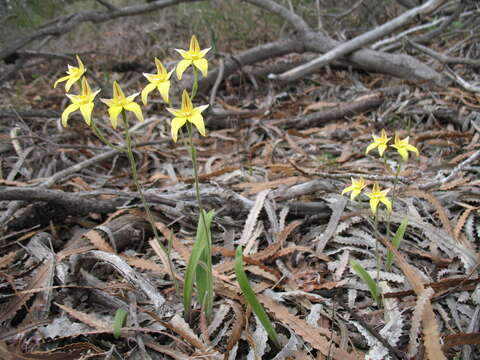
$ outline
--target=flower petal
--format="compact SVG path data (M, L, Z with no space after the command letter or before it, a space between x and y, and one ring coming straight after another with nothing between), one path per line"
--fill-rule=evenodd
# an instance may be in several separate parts
M119 106L110 106L108 110L110 118L111 124L112 124L112 128L115 129L117 128L117 120L119 115L123 109L123 107Z
M183 113L182 111L178 109L170 108L167 107L166 110L176 117L183 117Z
M158 89L165 103L169 104L169 97L170 81L163 81L165 82L161 82L158 86Z
M143 114L141 108L137 103L133 102L130 103L124 106L125 110L132 111L140 122L143 122L144 120Z
M61 118L61 122L63 127L67 127L67 123L69 115L73 112L77 110L79 107L79 105L75 104L70 104L63 112Z
M195 60L193 60L193 65L199 69L204 77L207 77L208 71L208 63L207 59L203 58Z
M177 142L178 134L179 129L186 123L187 119L183 117L177 117L173 119L171 123L171 135L174 142Z
M83 117L88 126L91 126L91 117L94 106L94 104L93 102L89 102L80 106L80 110Z
M392 205L391 201L386 197L381 198L380 200L387 208L390 213L392 210Z
M202 136L206 136L205 127L203 117L199 112L194 112L190 118L188 120L195 125L199 132Z
M189 54L188 51L187 51L180 49L174 49L185 59L189 58Z
M192 60L181 60L177 65L176 70L176 74L178 79L181 80L182 77L185 70L192 64Z
M68 92L73 84L79 79L78 77L70 76L68 76L68 79L65 85L65 90Z
M65 81L66 81L71 77L69 76L65 76L63 77L62 77L55 81L53 88L54 87L55 89L58 84L59 83Z
M144 86L146 87L142 90L141 95L142 101L144 105L147 105L148 99L148 94L152 91L158 86L152 83L147 84L149 85Z
M136 97L140 94L140 92L136 92L138 93L135 93L127 97L126 96L126 101L129 102L133 102Z
M206 56L205 55L209 52L207 51L211 50L211 46L210 48L207 48L200 51L200 55L202 58Z
M366 154L368 154L371 150L375 149L378 145L377 143L373 142L374 143L370 143L367 148L366 150Z
M202 105L194 108L194 111L201 113L200 114L206 109L210 106L208 104L206 105Z
M378 205L380 200L376 198L371 198L370 201L370 205L372 213L375 215L377 211Z

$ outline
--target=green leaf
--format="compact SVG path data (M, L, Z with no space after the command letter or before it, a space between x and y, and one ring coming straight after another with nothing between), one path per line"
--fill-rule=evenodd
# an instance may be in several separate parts
M408 217L405 216L402 221L395 234L392 240L392 245L397 249L399 248L400 244L403 239L408 223ZM392 265L394 260L394 253L389 250L387 256L386 271L390 271Z
M243 266L243 251L242 246L238 246L236 250L235 259L235 271L238 282L245 298L249 304L270 338L277 348L281 348L276 331L271 322L263 307L258 300L254 292L250 286L246 275Z
M362 265L355 260L350 260L350 264L352 268L363 281L365 282L371 293L378 305L381 305L380 291L376 283L362 266Z
M113 325L113 334L116 339L118 339L121 335L121 330L125 322L127 314L127 311L122 308L120 308L116 310L116 312Z
M203 222L199 216L199 219L197 229L196 240L192 249L187 265L185 276L183 294L183 299L185 318L188 318L190 314L193 288L193 282L197 277L197 287L198 285L198 281L202 282L207 275L201 273L197 275L201 270L197 270L200 268L199 263L202 258L204 251L208 244L210 232L210 228L214 215L214 211L212 210L207 213L204 210L205 221L208 229L204 228ZM201 290L206 292L207 285ZM212 304L213 302L213 289L212 291ZM199 299L200 297L200 289L199 291ZM210 258L210 265L211 263L211 256ZM210 270L210 277L211 273L211 267Z

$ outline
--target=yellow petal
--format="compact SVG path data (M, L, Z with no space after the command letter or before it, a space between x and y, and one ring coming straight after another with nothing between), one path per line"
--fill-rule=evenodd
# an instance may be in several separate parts
M176 74L178 79L181 80L182 77L185 70L192 64L192 60L184 60L186 59L182 60L177 64L176 70Z
M169 97L170 81L163 81L165 82L161 82L158 86L158 89L165 103L169 104Z
M181 111L184 113L191 113L193 110L193 105L189 95L187 91L184 89L182 93L182 98Z
M380 200L375 198L371 199L370 200L370 204L371 210L374 215L376 214L378 205Z
M197 39L195 35L192 35L190 43L189 52L194 53L199 53L200 51L200 47Z
M78 80L78 78L70 76L69 76L67 81L65 85L65 90L68 92L73 84Z
M158 58L155 58L155 62L157 70L157 73L160 74L166 74L166 70L165 68Z
M189 53L187 51L180 49L174 49L185 59L186 59L190 58Z
M174 142L177 142L178 134L179 129L186 123L187 119L185 118L184 118L177 117L173 119L171 123L171 135Z
M351 186L346 187L341 193L341 195L345 195L343 194L353 191L354 188L352 184Z
M387 208L389 212L392 211L392 204L390 200L386 197L383 198L379 200L387 207Z
M129 102L133 102L136 97L141 93L138 92L136 93L135 93L127 97L126 96L126 101Z
M207 51L211 50L211 46L210 48L207 48L200 51L200 57L203 57L201 58L205 57L205 55L209 52Z
M387 145L381 144L378 147L378 151L381 157L382 157L386 149L387 149Z
M366 154L370 153L368 152L376 148L378 145L377 143L373 142L374 143L370 143L367 148L366 150Z
M71 77L69 76L66 76L62 77L55 81L54 86L55 89L58 84L59 83L67 80Z
M112 128L115 129L117 128L117 120L119 115L123 109L123 107L119 106L110 106L108 110L110 118L111 124L112 124Z
M132 111L140 122L143 122L144 120L143 114L141 108L137 103L133 102L130 103L124 106L125 110Z
M107 99L101 98L100 101L101 101L109 107L115 106L115 101L112 99Z
M188 120L196 126L199 132L202 136L206 136L205 128L203 118L201 114L197 112L194 112L194 113Z
M210 106L208 105L203 105L201 106L195 107L194 111L201 113Z
M94 104L93 102L89 102L91 103L84 104L80 106L80 110L83 117L88 126L91 126L91 117L94 106Z
M181 110L172 108L166 108L166 110L176 117L183 117L183 112Z
M154 90L157 86L154 84L152 83L148 83L150 84L146 85L144 89L142 90L141 95L142 101L144 105L147 105L148 95L150 92Z
M193 65L199 69L204 77L207 77L208 71L208 63L207 59L203 58L197 60L193 60Z
M77 110L80 107L76 104L70 104L63 112L61 118L61 122L63 127L67 127L67 123L69 115L73 112Z
M125 99L125 96L122 90L117 81L114 81L113 84L113 99L116 100Z
M77 53L76 57L79 67L77 68L81 71L83 72L81 73L85 72L85 68L83 63Z

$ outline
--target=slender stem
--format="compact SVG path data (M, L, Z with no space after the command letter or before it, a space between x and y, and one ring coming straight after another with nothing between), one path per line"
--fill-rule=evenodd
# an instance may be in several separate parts
M399 174L400 174L403 163L401 160L397 167L395 174L394 183L392 191L392 207L395 202L397 194L397 191L396 193L399 178ZM388 242L390 238L390 233L391 217L393 210L389 212L387 219L387 223L386 238Z
M375 245L376 265L377 270L376 277L376 283L377 287L379 286L380 272L380 258L379 249L378 245L379 241L378 239L375 239ZM376 213L375 211L374 220L374 224L375 232L379 234L378 227L379 220L378 215L378 207Z
M103 136L98 128L95 124L96 123L92 121L92 125L91 127L95 135L104 143L111 148L121 152L126 152L127 150L127 149L114 145L110 142Z
M160 247L165 254L168 260L166 265L170 272L174 285L177 295L179 295L179 290L174 271L173 265L167 251L161 243L159 234L155 224L155 222L148 203L144 195L142 187L138 179L137 166L135 158L133 153L132 140L129 131L129 126L125 111L126 110L122 110L122 117L124 122L125 134L126 145L127 147L126 151L131 167L132 177L140 197L142 203L145 209L146 214L153 231L155 239L156 239Z
M198 73L196 67L192 65L193 66L194 74L194 81L192 89L191 98L192 102L198 91Z

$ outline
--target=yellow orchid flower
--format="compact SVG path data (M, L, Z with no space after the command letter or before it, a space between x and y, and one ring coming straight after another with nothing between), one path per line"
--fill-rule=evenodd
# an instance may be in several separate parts
M355 180L351 177L352 184L344 189L341 194L343 195L346 193L351 192L350 197L352 201L358 196L366 185L365 181L362 177L358 180Z
M91 115L93 110L94 104L93 102L95 97L101 90L97 90L96 92L92 93L91 89L85 77L83 77L81 83L81 94L77 95L65 94L70 99L72 103L64 110L62 114L61 121L63 127L67 127L67 123L69 115L76 110L80 109L81 114L88 126L91 126Z
M204 77L206 77L208 73L208 62L205 56L211 48L201 50L197 39L195 35L193 35L190 42L190 47L188 51L187 50L175 49L184 58L177 64L176 71L177 79L181 80L183 74L186 69L191 65L192 65L199 69Z
M84 65L78 55L76 55L76 58L78 63L78 67L74 67L70 65L68 65L67 76L62 77L55 82L54 84L54 88L56 87L58 83L65 81L67 81L65 85L65 88L67 92L70 90L71 86L83 76L86 71Z
M373 214L375 215L377 211L378 206L380 202L384 204L387 207L388 211L392 211L392 204L390 200L387 196L389 189L385 190L381 190L379 184L375 183L371 192L367 193L368 198L369 196L370 202L370 206Z
M380 138L374 135L373 136L373 142L368 146L366 150L366 155L370 151L376 148L378 148L379 155L382 157L384 153L388 146L389 145L387 145L391 138L388 138L385 130L383 129L382 129Z
M406 139L401 140L397 132L395 135L395 140L394 145L391 146L395 148L396 148L398 153L399 153L405 163L407 161L409 157L409 153L408 152L410 151L416 154L417 158L419 157L419 152L417 148L409 143L409 137L404 138Z
M182 102L181 109L166 108L174 117L171 124L171 135L174 142L177 142L178 132L181 127L188 121L194 124L202 136L206 136L205 128L203 118L201 114L209 105L204 105L194 108L191 100L186 90L184 90L182 94Z
M144 120L141 108L138 104L134 102L135 97L137 97L140 93L136 93L127 97L126 98L124 94L117 81L114 81L113 86L113 99L101 99L109 108L108 110L111 122L113 128L116 129L117 125L117 120L120 113L124 110L133 112L140 122L143 122Z
M164 101L168 104L169 102L170 77L174 70L167 73L165 68L158 58L155 58L155 62L157 70L157 74L153 74L143 73L143 76L146 77L149 83L141 92L142 102L147 105L148 94L155 89L158 89Z

